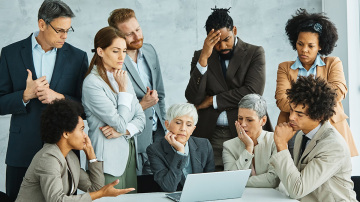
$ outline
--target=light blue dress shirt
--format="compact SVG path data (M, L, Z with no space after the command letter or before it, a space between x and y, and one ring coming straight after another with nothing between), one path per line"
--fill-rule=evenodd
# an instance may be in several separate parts
M192 165L190 160L190 156L188 142L185 144L184 153L182 153L176 150L172 147L173 151L180 155L185 156L187 156L187 160L185 164L185 166L182 171L185 177L186 178L188 174L192 174Z
M301 62L298 56L295 62L290 68L294 70L299 69L298 73L298 77L301 76L305 76L314 75L314 79L316 76L317 65L318 66L324 66L326 65L322 59L321 58L319 54L318 54L313 64L309 70L308 72L304 67L303 67Z
M150 69L140 48L138 51L137 59L137 63L134 62L130 56L130 58L133 65L136 69L139 75L144 86L150 88L150 90L153 90L152 85L152 77ZM152 107L153 113L153 125L152 130L155 131L157 130L157 122L158 118L155 111L154 107Z
M230 125L228 123L227 115L226 111L222 111L224 112L221 112L217 120L217 125L220 126L226 126ZM204 67L201 66L198 61L197 66L198 69L203 76L207 70L208 66ZM216 109L218 108L217 104L216 95L214 95L213 98L213 108ZM227 70L229 63L230 60L225 60L225 64ZM235 38L235 47L237 43L237 41L238 41L236 37ZM220 58L219 59L220 61Z

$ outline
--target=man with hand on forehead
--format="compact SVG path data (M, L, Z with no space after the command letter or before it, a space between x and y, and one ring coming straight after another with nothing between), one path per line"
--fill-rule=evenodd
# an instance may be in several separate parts
M234 123L237 118L237 104L245 95L255 93L261 95L263 94L265 82L265 55L262 47L249 44L236 37L237 31L237 27L233 25L233 21L229 14L229 9L220 9L215 7L212 13L208 18L205 26L207 34L202 50L195 51L191 64L190 79L185 94L188 101L197 106L199 117L199 121L193 136L204 137L209 139L214 150L214 154L216 170L219 171L224 169L222 159L223 142L238 136L236 130ZM269 120L263 128L268 131L273 131Z
M71 9L63 2L59 0L45 0L40 7L38 14L38 24L39 30L31 34L28 38L4 47L1 52L0 63L0 115L12 114L9 133L9 139L6 157L7 170L6 171L6 192L9 196L11 200L15 200L25 173L34 156L43 146L43 142L40 136L40 117L42 110L47 104L51 103L56 99L72 99L80 102L81 96L81 88L83 79L88 67L88 61L87 54L83 51L76 48L65 42L69 33L74 31L71 25L71 19L74 15Z

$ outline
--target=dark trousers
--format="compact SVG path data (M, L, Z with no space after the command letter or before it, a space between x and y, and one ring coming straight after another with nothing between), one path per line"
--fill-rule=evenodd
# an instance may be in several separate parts
M6 193L9 197L11 201L15 201L15 199L16 199L22 182L24 177L27 170L27 167L15 167L7 165L6 172Z

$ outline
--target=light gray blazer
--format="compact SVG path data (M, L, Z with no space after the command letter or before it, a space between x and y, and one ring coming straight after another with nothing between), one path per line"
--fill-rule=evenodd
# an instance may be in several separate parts
M141 132L145 126L145 116L141 106L136 98L130 81L128 80L127 92L134 94L131 105L131 112L125 105L118 105L118 95L112 91L108 85L99 75L95 66L90 74L85 79L83 84L82 101L86 115L87 120L89 127L89 131L88 133L95 151L98 160L104 162L104 172L116 176L121 176L126 168L129 152L129 146L127 138L124 135L118 138L107 139L99 128L108 125L112 127L117 131L122 134L126 133L127 124L130 123L134 124ZM135 142L135 146L137 149L137 136L139 134L134 135Z
M254 148L254 154L251 154L246 150L245 145L238 137L229 140L223 143L223 156L224 170L238 170L251 169L251 164L254 157L255 159L255 166L256 176L250 176L246 186L251 187L271 187L273 188L278 186L280 181L274 170L273 166L268 163L273 154L277 153L277 149L274 140L274 136L273 132L269 132L263 130L260 135L257 139L258 143Z
M17 202L26 201L46 202L55 201L70 201L77 202L92 201L89 193L77 195L73 195L78 188L85 192L93 192L98 190L104 186L105 179L104 178L102 166L102 162L94 162L89 165L89 174L80 168L79 160L73 151L70 151L65 159L57 144L48 144L46 143L42 149L35 155L26 173L20 188L18 196L16 200ZM71 189L70 179L75 183L73 192L70 193ZM68 171L68 167L70 171L70 177Z
M151 44L144 43L141 50L150 69L152 77L152 85L153 89L157 91L159 100L157 104L153 106L161 124L164 133L156 134L156 138L161 139L160 134L161 136L165 135L165 131L166 129L164 124L166 112L165 105L165 92L162 77L160 66L157 54L155 50ZM139 101L141 100L146 93L146 86L143 84L138 72L131 62L131 58L127 55L124 62L124 70L126 70L133 85L134 90ZM152 129L152 119L153 113L152 108L149 108L144 111L146 118L146 124L145 128L142 133L138 138L138 144L137 153L146 153L146 148L153 142Z
M304 133L300 131L296 137L294 149L294 162L292 159L289 150L284 150L276 154L271 158L270 162L274 167L275 171L287 190L291 198L299 199L305 202L322 201L326 202L345 201L357 201L355 192L353 190L353 183L351 179L352 166L349 148L344 139L334 127L327 121L320 128L313 138L308 144L301 157L300 154L301 144Z

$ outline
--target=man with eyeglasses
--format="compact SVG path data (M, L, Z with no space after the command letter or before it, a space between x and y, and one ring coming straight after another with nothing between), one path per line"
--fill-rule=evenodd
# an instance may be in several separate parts
M88 61L87 54L65 42L68 34L74 31L71 25L71 18L75 16L69 6L59 0L45 0L40 7L38 15L38 23L39 31L35 32L25 39L3 48L1 52L0 63L0 115L12 114L9 133L9 139L6 158L7 169L6 172L6 192L12 201L16 199L20 185L27 169L34 155L42 148L43 144L40 133L40 118L42 109L48 104L52 102L56 99L71 99L81 102L81 87L83 79L88 67Z
M135 13L132 9L124 8L113 10L108 20L109 25L117 29L125 35L127 46L127 55L124 62L124 67L128 74L133 85L135 92L144 111L146 118L146 125L144 130L137 138L136 151L137 149L137 165L138 185L138 192L142 192L143 185L147 178L152 179L150 167L146 151L146 149L151 143L163 138L166 130L164 123L165 119L165 95L161 71L158 56L153 46L147 43L143 43L143 36L141 28L136 18ZM149 188L149 186L144 187Z

